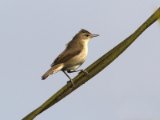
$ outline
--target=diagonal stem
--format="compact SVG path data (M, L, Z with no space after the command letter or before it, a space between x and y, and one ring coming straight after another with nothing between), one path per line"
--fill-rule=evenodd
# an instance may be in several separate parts
M151 25L157 20L160 18L160 8L158 8L157 11L150 16L136 31L127 38L112 49L92 64L85 70L88 71L90 75L91 76L87 77L83 74L80 74L73 79L73 81L75 85L75 87L70 87L73 85L70 83L67 84L63 87L56 93L52 96L45 102L39 107L22 119L23 120L32 120L38 115L53 105L58 102L73 91L86 82L91 78L97 74L101 71L112 62L124 51L135 41L137 37L138 37Z

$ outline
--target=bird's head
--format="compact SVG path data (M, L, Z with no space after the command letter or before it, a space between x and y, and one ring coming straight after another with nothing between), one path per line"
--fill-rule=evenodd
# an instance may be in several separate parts
M94 37L100 36L97 34L93 34L88 31L84 29L82 29L77 33L76 37L77 35L79 39L82 40L88 41Z

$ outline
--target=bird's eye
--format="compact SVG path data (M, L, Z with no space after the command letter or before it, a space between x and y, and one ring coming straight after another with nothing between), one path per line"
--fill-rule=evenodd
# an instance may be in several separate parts
M89 35L87 34L84 36L89 37Z

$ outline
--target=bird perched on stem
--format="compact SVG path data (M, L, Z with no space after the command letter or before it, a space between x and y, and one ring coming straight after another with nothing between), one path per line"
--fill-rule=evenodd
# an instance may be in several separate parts
M86 59L88 52L88 44L90 40L94 37L100 36L97 34L93 34L88 31L84 29L83 29L79 31L67 45L66 49L57 57L51 65L51 68L42 76L42 80L46 79L48 76L53 74L59 71L63 71L65 75L69 78L73 85L74 85L73 81L67 73L69 73L81 71L85 73L86 74L88 74L88 72L83 70L84 69L78 70L77 69L82 65Z

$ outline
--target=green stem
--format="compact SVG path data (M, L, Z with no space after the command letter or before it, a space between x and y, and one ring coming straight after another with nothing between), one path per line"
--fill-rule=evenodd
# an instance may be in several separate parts
M72 87L72 84L70 83L67 84L63 87L56 93L52 96L45 102L39 107L33 111L21 120L32 120L38 115L42 112L44 111L53 105L58 102L73 91L89 80L94 76L104 69L107 66L112 62L123 52L135 41L137 37L138 37L151 25L157 20L160 18L160 8L158 8L158 10L149 17L136 31L127 38L112 49L101 57L88 67L87 67L86 71L88 71L90 76L89 77L84 75L85 74L81 73L73 79L73 81L75 85L75 87Z

